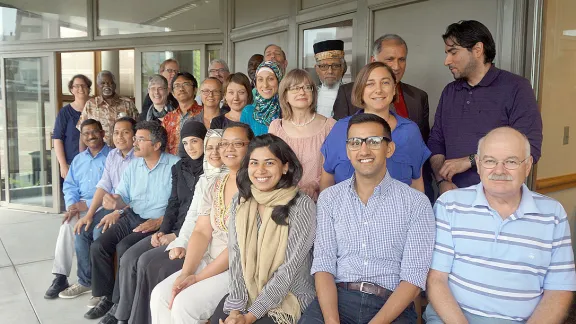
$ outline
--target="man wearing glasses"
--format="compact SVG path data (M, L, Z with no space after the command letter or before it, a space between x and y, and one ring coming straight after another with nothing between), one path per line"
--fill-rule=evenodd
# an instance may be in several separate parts
M64 181L63 190L66 207L66 212L57 238L52 272L55 276L53 283L46 292L44 297L48 299L55 298L69 286L67 278L70 274L74 252L74 227L81 215L85 215L91 205L96 189L96 185L103 173L110 147L104 143L104 131L100 122L93 119L86 119L80 126L81 138L87 149L76 156L71 163L69 171ZM89 292L89 288L84 292Z
M428 276L427 291L430 303L425 314L428 324L450 323L491 324L536 323L563 323L571 305L572 291L576 291L576 279L570 229L566 213L560 203L553 199L530 191L524 183L530 172L533 162L530 143L525 135L510 127L501 127L493 130L480 140L475 158L481 182L470 187L448 191L439 198L434 207L436 219L436 240L431 268Z
M116 210L120 216L116 223L110 227L90 246L91 268L91 279L92 296L100 298L99 303L85 314L84 318L95 319L104 316L113 306L112 298L115 282L114 255L119 260L128 249L142 239L149 236L159 229L171 193L172 183L171 168L180 159L175 156L164 152L167 144L167 134L165 129L155 121L142 121L137 124L134 139L134 153L136 157L128 166L124 172L114 194L106 194L103 199L103 207L108 210Z
M217 79L223 84L230 74L229 68L225 60L219 59L215 59L210 62L208 70L209 77ZM204 105L204 96L200 93L195 98L196 102L200 105ZM221 107L223 106L223 102L222 98L218 105Z
M178 61L172 58L169 58L161 63L159 68L158 73L166 79L167 83L166 89L158 89L161 91L167 93L167 97L166 106L174 108L178 107L178 102L172 93L172 82L174 78L179 72L179 65ZM155 89L151 89L150 83L153 81L159 82L156 80L152 80L152 75L150 80L149 78L148 91L143 101L141 113L139 117L138 121L147 120L150 115L148 112L152 105L157 105L151 97L159 87L157 84ZM151 90L156 90L151 94L150 92Z
M328 40L316 43L313 46L316 60L315 69L320 81L320 85L318 88L318 93L317 112L326 117L332 117L334 104L343 76L347 70L347 66L344 57L344 42L340 40Z
M429 267L431 262L435 231L434 217L430 203L424 194L392 178L386 167L388 158L394 154L395 145L391 140L391 128L384 119L374 114L357 114L350 119L347 134L346 147L347 155L354 169L353 177L326 189L320 193L317 208L317 233L314 245L314 256L311 272L315 277L317 297L307 308L299 323L313 323L416 323L416 316L413 301L425 287Z

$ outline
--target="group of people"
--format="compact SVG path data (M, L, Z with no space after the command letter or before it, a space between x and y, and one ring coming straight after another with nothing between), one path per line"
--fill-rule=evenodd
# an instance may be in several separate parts
M249 59L247 74L230 72L225 60L211 61L208 78L199 83L191 73L181 72L177 61L168 58L148 81L148 92L140 114L130 99L117 96L115 76L103 70L96 80L101 95L89 99L91 81L83 75L74 76L68 86L76 100L59 112L53 137L63 180L66 209L56 244L53 272L55 276L45 298L71 298L91 293L87 318L106 323L203 323L222 324L367 323L416 323L415 299L424 296L430 301L423 316L428 323L510 324L515 323L562 323L571 303L576 280L570 230L565 210L557 201L529 190L523 183L540 156L543 123L529 81L494 66L495 43L488 29L478 21L463 21L449 25L444 36L446 64L455 79L442 93L433 125L430 129L428 96L424 91L401 81L406 68L408 45L399 35L387 34L375 40L371 62L360 70L353 84L340 83L347 68L342 40L329 40L314 44L318 85L306 69L287 70L286 53L274 43ZM77 259L78 283L68 284L74 253Z

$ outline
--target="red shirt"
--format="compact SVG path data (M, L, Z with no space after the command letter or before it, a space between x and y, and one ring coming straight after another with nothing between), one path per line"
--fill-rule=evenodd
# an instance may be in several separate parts
M398 94L397 99L394 103L394 106L397 114L405 118L408 118L408 113L403 94L400 84L398 83L396 87L397 93Z

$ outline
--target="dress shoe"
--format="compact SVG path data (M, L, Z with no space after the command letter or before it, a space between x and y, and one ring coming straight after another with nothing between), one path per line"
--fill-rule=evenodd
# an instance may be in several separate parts
M65 275L57 274L53 281L51 285L46 292L44 296L44 298L49 299L53 299L57 297L58 297L59 293L63 291L70 286Z
M97 323L100 324L117 324L118 322L118 320L109 312Z
M114 304L110 299L109 297L103 296L95 307L91 309L86 313L85 313L84 317L88 319L96 319L101 317L105 315L109 312L114 305Z

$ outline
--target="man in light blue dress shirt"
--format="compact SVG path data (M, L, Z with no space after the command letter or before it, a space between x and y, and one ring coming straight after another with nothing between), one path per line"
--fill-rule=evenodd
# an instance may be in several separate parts
M160 226L171 192L172 183L171 168L179 159L178 157L165 153L167 138L166 130L158 123L154 121L142 121L137 124L134 140L134 153L136 157L125 170L114 194L106 194L103 199L103 207L110 210L117 210L120 216L116 222L102 234L98 240L92 243L90 250L92 273L92 295L100 298L99 303L85 314L85 318L94 319L104 316L113 306L111 299L115 282L114 253L119 260L125 251L139 241L155 232Z
M352 323L356 324L377 323L416 323L417 316L414 309L413 301L425 287L433 250L435 230L434 216L428 198L422 193L391 177L386 168L386 159L394 154L395 145L391 140L390 126L381 117L371 114L358 114L351 118L348 126L346 146L347 154L355 171L352 177L326 189L319 196L317 210L317 233L314 248L314 257L311 272L315 277L317 297L305 311L299 323Z
M572 292L576 290L576 276L569 223L564 208L555 200L529 190L524 183L533 163L530 144L525 135L510 127L501 127L493 130L480 140L475 158L481 182L474 186L451 190L440 196L434 207L436 218L436 240L431 268L428 279L428 296L430 300L425 315L428 324L454 323L487 324L541 323L552 324L564 323L568 311L572 304Z
M58 294L69 286L67 279L71 271L74 252L74 226L81 215L87 211L91 204L97 184L104 170L105 161L110 149L104 142L104 133L101 123L92 119L87 119L80 125L81 138L88 148L76 156L73 160L63 185L63 189L66 206L66 210L56 243L55 255L52 272L56 276L52 284L46 292L44 297L48 299L56 298Z
M108 193L114 193L115 189L118 185L122 174L133 158L133 138L135 134L136 121L130 117L123 117L116 120L112 137L116 148L111 150L106 159L104 170L101 178L97 184L91 205L86 215L79 220L74 227L74 232L76 236L74 241L77 260L77 272L78 282L72 285L58 295L61 298L74 298L91 291L90 245L94 241L101 235L102 231L108 227L107 225L117 219L112 215L108 217L109 220L104 227L98 226L105 216L114 211L102 208L102 203L104 195ZM89 308L94 306L98 303L98 298L91 298L88 304Z

